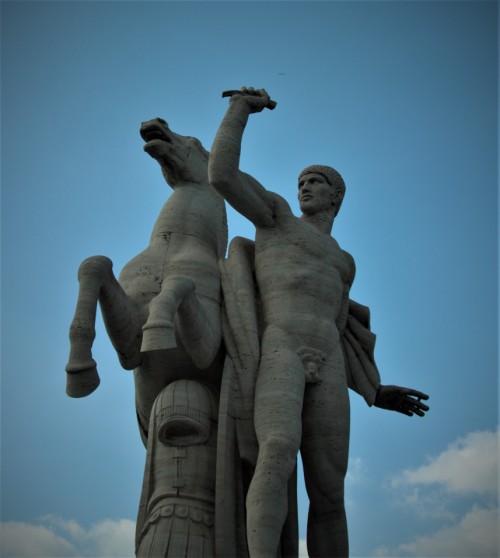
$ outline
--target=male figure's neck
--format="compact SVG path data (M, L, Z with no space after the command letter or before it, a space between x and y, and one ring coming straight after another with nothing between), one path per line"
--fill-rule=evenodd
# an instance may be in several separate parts
M308 223L316 228L321 232L330 235L332 231L335 216L330 212L322 211L312 214L302 214L300 218L304 222Z

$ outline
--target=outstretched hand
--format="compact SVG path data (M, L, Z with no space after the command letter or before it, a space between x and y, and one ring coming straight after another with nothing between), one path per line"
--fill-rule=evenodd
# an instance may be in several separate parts
M377 407L388 410L396 411L409 416L417 415L423 417L430 408L420 401L425 400L429 399L429 396L419 391L408 388L390 385L386 386L380 385L377 392L374 404Z

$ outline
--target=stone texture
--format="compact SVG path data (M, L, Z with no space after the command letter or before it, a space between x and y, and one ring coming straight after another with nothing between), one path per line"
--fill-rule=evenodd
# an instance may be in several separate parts
M215 489L218 392L197 381L189 380L178 380L169 384L158 396L153 406L150 422L145 471L137 524L136 553L138 557L161 556L186 556L213 557L215 552Z
M223 199L209 185L207 175L208 153L196 138L179 135L170 130L163 119L155 119L142 124L140 132L146 143L144 148L160 165L163 175L173 191L162 209L153 229L149 246L123 267L118 282L113 274L111 260L103 256L90 257L81 264L78 274L80 286L75 316L70 328L71 349L67 370L67 394L74 397L88 396L97 386L100 380L91 353L97 303L99 302L108 334L125 369L134 369L137 409L142 436L145 442L153 402L162 389L174 379L199 378L216 384L220 382L222 368L219 259L224 256L227 244L227 226Z
M348 556L348 543L343 494L348 454L349 430L348 386L364 397L368 404L410 415L425 415L427 395L407 388L381 385L373 354L375 337L370 330L369 309L348 298L355 271L354 260L330 235L346 190L341 175L329 166L313 165L299 175L300 219L293 215L287 202L238 169L241 140L249 115L277 105L263 90L244 89L225 93L232 98L209 155L196 138L178 135L160 117L142 124L140 131L146 152L159 163L164 178L173 191L162 209L153 230L149 246L126 265L116 280L109 257L91 256L81 264L78 274L80 286L76 311L70 330L70 355L67 367L67 395L80 398L93 392L100 382L92 352L96 311L99 303L108 334L123 368L134 371L139 428L147 453L137 525L136 552L139 557L282 557L299 555L296 488L296 456L301 450L309 499L308 549L311 556ZM233 238L226 259L227 231L224 199L256 225L256 239Z
M248 386L248 397L241 402L242 440L248 440L249 460L256 447L249 428L252 414L258 446L255 468L246 498L248 547L251 557L274 557L278 551L289 504L289 481L295 469L297 452L301 451L310 505L308 527L308 549L311 556L348 556L348 542L344 503L344 480L347 468L349 436L349 402L347 388L352 387L361 393L369 403L406 413L423 415L427 407L419 400L428 396L405 388L382 386L373 358L374 337L369 330L369 315L367 309L349 300L349 291L355 276L354 260L330 235L345 193L345 186L339 173L330 167L315 165L304 170L299 177L299 201L302 213L300 219L294 216L286 200L266 189L253 178L238 170L242 137L250 115L269 107L270 99L265 90L244 89L238 94L232 93L228 109L215 138L209 161L210 182L235 209L254 223L256 229L254 265L258 294L261 329L258 366L247 360L257 351L245 340L226 345L235 365L239 369L240 389ZM223 337L236 336L239 327L237 315ZM389 391L395 396L392 405L387 405Z
M124 266L118 281L113 275L111 259L103 256L91 257L82 262L78 274L80 286L76 311L70 330L70 355L67 367L67 394L73 397L87 396L100 385L97 369L91 353L97 305L99 303L107 331L123 368L134 369L137 414L141 437L147 449L144 483L137 521L136 551L138 556L213 556L215 551L215 492L218 401L225 353L221 340L221 292L218 262L226 254L227 228L224 200L209 184L207 175L208 153L196 138L173 133L163 119L157 118L141 124L140 133L145 142L144 150L159 163L164 178L173 191L162 209L153 229L149 246Z

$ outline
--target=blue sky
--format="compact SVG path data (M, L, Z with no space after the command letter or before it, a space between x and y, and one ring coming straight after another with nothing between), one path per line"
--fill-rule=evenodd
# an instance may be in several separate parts
M116 272L147 245L154 221L169 192L156 163L143 152L139 123L161 115L177 133L197 136L208 150L227 105L220 91L246 85L266 88L279 106L252 118L245 135L240 167L289 200L295 212L297 175L307 164L331 164L343 174L348 190L332 234L356 259L357 276L350 296L371 308L373 329L377 335L376 358L384 383L412 386L430 394L431 411L424 420L368 408L358 395L351 394L352 416L347 502L352 556L497 556L498 507L498 3L485 1L461 2L19 2L2 2L2 134L2 539L4 556L133 556L132 539L145 456L135 421L132 374L122 371L99 318L94 353L101 375L101 387L88 398L74 401L65 395L65 364L69 353L68 330L76 301L78 264L89 255L104 254L112 258ZM229 235L253 237L253 226L229 210ZM301 537L305 538L306 496L300 489Z

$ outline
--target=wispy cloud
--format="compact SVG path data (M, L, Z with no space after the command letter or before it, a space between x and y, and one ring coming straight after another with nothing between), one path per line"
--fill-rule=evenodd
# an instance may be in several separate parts
M426 464L416 468L403 471L391 481L391 485L407 508L441 521L434 531L392 548L380 548L375 551L374 556L392 556L491 557L496 556L500 547L498 537L498 461L499 431L493 432L474 432L449 445L442 453L428 460ZM1 538L0 555L7 558L84 557L107 557L133 558L135 523L128 519L100 521L87 528L72 520L50 515L42 518L35 524L9 522L1 524ZM453 505L458 499L472 496L476 500L467 513L458 513ZM364 476L362 460L352 460L350 482L360 481ZM300 557L307 557L306 540L299 540Z
M476 507L471 510L455 525L441 529L431 535L418 537L412 542L400 545L396 549L380 548L373 554L378 557L399 556L438 557L468 558L497 557L497 551L499 547L498 532L498 509L487 509Z
M135 523L127 519L115 520L106 520L93 524L89 529L85 529L73 520L66 520L58 516L49 515L40 519L40 524L33 524L18 522L6 522L0 524L0 555L4 558L63 558L83 557L110 558L114 557L125 558L135 558L134 545ZM308 558L306 539L299 539L299 558Z
M498 529L498 469L499 431L472 432L449 445L442 453L428 460L426 464L414 469L404 471L392 480L391 485L407 508L413 509L421 516L440 520L446 523L432 533L417 537L413 541L400 545L396 548L380 548L375 551L375 556L428 556L451 557L493 557L498 555L499 546ZM465 514L458 512L457 502L463 506L463 501L468 499L474 502Z
M0 543L1 555L7 557L69 557L82 556L75 546L65 539L57 535L49 528L43 525L36 525L18 522L7 522L1 524L1 539Z
M362 459L358 457L354 457L349 459L349 464L346 479L346 481L352 484L360 482L364 479L365 472L365 468Z
M496 494L498 490L498 453L499 433L497 429L497 432L473 432L449 445L447 449L439 455L429 460L427 464L415 469L405 471L397 478L393 480L393 485L423 485L440 484L450 493Z
M127 558L134 558L134 550L135 522L127 519L113 520L106 520L96 523L85 529L73 520L66 520L57 516L45 516L36 524L17 522L8 522L0 524L1 532L0 555L6 558L18 558L89 557L110 558L114 557Z

